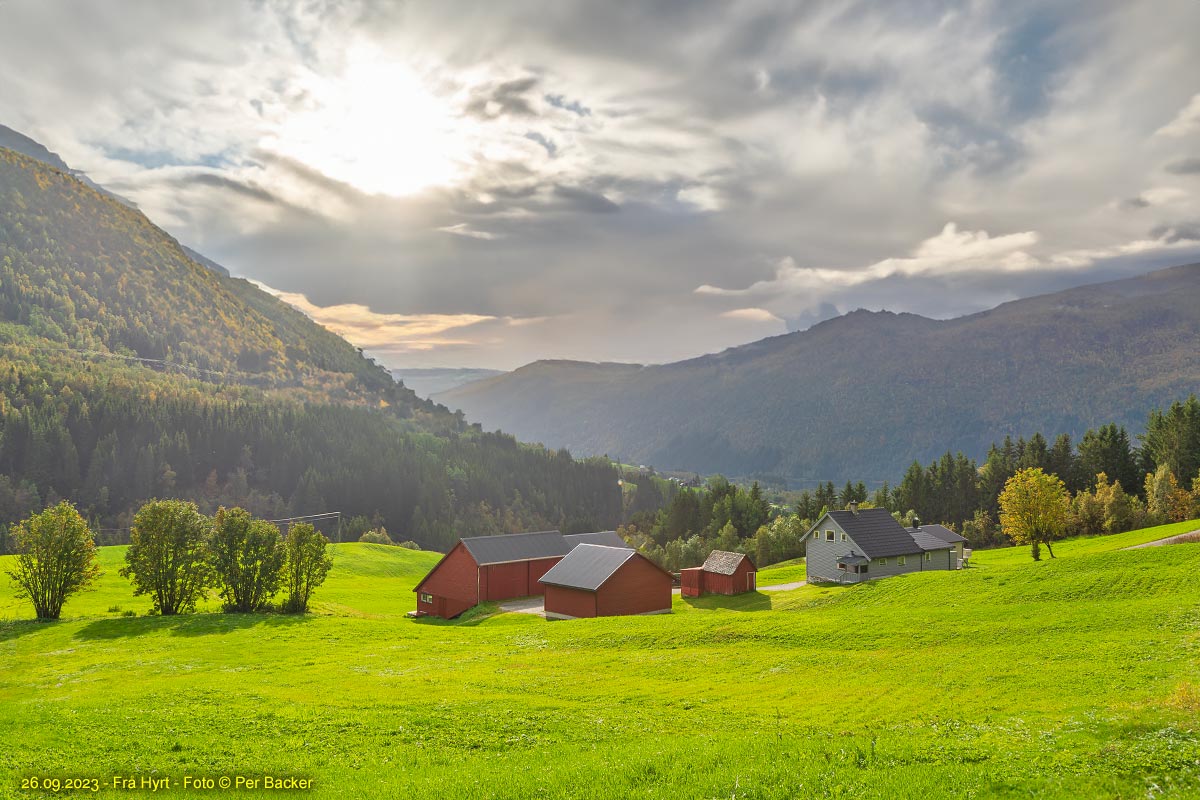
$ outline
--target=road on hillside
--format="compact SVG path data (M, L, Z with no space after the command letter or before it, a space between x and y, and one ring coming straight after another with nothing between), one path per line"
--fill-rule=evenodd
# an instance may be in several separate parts
M1123 549L1127 550L1132 549L1139 549L1173 544L1195 536L1200 535L1200 530L1190 532L1177 535L1141 544L1131 546Z

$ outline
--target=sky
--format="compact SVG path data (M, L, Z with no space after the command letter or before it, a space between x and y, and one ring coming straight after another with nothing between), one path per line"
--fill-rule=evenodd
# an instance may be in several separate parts
M1200 5L1193 0L1040 2L764 2L729 0L496 2L91 0L0 0L0 122L40 141L105 186L129 198L179 240L280 296L392 367L514 367L544 358L657 363L683 359L796 329L861 307L952 318L1017 298L1200 259Z

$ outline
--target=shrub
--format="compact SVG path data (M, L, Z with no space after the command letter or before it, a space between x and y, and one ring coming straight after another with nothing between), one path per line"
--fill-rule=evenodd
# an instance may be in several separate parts
M59 619L63 605L68 597L86 588L94 582L100 571L96 561L93 537L85 521L70 503L63 501L53 507L33 516L14 526L12 536L17 555L15 567L7 573L18 585L17 597L32 601L38 619Z
M227 509L223 507L218 510L209 547L217 584L227 612L250 612L263 610L279 585L285 552L278 529L271 523L253 518L247 510L239 508Z
M324 581L332 565L332 561L326 552L328 540L309 523L300 523L290 527L285 543L285 557L284 578L288 591L288 596L282 610L292 613L302 613L306 611L313 591Z
M389 545L395 545L395 543L388 534L385 528L381 527L380 528L366 532L359 537L359 542Z
M421 547L415 542L411 540L407 540L398 544L399 547L411 550L420 551Z
M213 571L208 559L208 543L211 533L211 520L201 514L194 503L178 500L153 500L142 506L134 517L129 547L126 553L126 565L119 573L133 581L135 595L148 594L152 596L154 609L163 616L194 610L196 600L212 585Z

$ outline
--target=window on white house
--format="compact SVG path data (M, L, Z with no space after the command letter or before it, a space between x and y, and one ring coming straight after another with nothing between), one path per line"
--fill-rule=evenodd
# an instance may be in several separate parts
M849 539L848 534L844 532L841 535L841 541L845 542L850 540Z
M881 566L886 566L887 564L887 559L885 558L879 558L881 559L877 559L877 564Z
M826 541L835 541L835 534L833 530L826 530Z
M813 540L819 540L821 535L821 533L819 530L815 530L812 535Z
M897 558L897 565L900 566L904 566L906 563L906 557L902 556L901 556Z
M931 553L927 552L923 555L926 562L931 561Z
M840 570L845 571L847 568L846 564L842 563L838 563L836 567Z

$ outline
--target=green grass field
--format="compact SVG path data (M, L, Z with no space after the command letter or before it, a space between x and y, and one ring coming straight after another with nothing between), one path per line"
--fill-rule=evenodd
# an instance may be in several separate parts
M480 610L457 622L411 621L401 616L414 605L411 588L438 555L369 545L336 545L334 570L307 617L204 613L178 618L148 617L117 572L121 549L105 549L102 587L71 602L61 623L0 622L0 797L66 796L20 789L22 779L147 776L171 778L166 797L215 796L228 792L182 790L183 777L305 776L318 797L675 798L913 797L1200 798L1200 543L1121 552L1118 548L1200 527L1194 524L1058 544L1055 559L1032 564L1026 547L976 553L976 566L964 572L915 574L848 588L805 587L788 592L676 602L673 615L549 623L537 617ZM29 616L30 608L3 598L0 617ZM774 572L793 581L795 563ZM780 582L766 569L759 585ZM278 796L251 789L238 797Z

